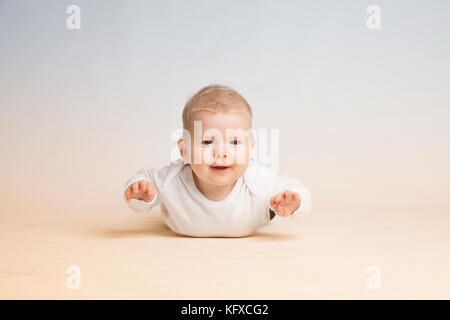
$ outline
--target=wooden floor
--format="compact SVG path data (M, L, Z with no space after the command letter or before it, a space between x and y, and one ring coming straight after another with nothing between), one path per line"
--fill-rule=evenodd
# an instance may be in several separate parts
M176 236L164 225L157 212L144 216L132 213L108 217L93 213L91 218L70 213L56 217L12 216L8 219L3 218L0 227L0 299L78 299L82 298L167 299L381 299L403 298L450 299L450 212L313 212L308 216L282 220L278 217L253 236L244 238L193 238ZM72 276L65 272L70 265L79 266L81 289L67 289L67 279Z

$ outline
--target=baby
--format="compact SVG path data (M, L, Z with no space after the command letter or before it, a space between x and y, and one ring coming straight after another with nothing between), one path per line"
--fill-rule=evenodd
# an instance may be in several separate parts
M200 89L185 105L182 116L183 124L183 137L178 140L178 146L182 159L177 160L159 169L142 169L126 182L124 196L129 207L136 211L148 211L157 205L161 206L162 218L171 230L178 234L196 237L239 237L251 235L260 227L268 223L276 215L286 217L298 212L308 212L311 206L311 197L307 188L299 180L286 176L280 177L251 158L251 154L255 146L255 141L252 132L252 111L250 105L237 91L224 86L212 85Z

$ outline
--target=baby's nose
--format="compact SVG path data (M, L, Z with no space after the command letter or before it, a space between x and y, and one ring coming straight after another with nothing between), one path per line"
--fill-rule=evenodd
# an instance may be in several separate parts
M227 151L223 143L216 143L214 149L214 153L215 157L227 157Z

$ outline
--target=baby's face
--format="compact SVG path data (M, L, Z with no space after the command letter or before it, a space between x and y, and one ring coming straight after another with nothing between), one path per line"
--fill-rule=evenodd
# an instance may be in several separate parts
M224 113L204 111L198 111L191 114L192 125L189 131L192 149L190 153L184 154L185 161L189 159L193 171L197 177L205 182L216 185L228 185L235 182L239 177L243 175L248 166L251 153L254 143L251 132L251 125L250 116L244 113L230 112Z

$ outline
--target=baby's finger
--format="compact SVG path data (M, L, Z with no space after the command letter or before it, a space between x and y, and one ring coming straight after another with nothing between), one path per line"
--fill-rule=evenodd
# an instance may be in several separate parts
M271 200L270 203L272 207L276 206L279 201L280 200L277 200L278 195L274 196Z
M148 196L152 196L155 192L153 184L150 181L147 186L147 194Z
M277 206L277 203L272 199L270 203L271 207L274 208Z
M144 193L143 199L144 201L149 202L150 202L150 201L153 197L148 195L147 192L145 195Z
M140 181L139 184L139 191L143 193L145 193L147 189L147 182L145 181Z
M288 199L291 198L292 194L292 192L288 190L287 189L284 193L284 197Z
M293 193L292 195L292 199L295 200L299 200L300 198L298 193Z
M149 190L144 194L144 198L145 197L148 199L152 199L154 195L154 194L155 193L150 190Z
M133 197L132 189L130 187L127 191L127 200L130 201Z
M278 193L275 197L275 201L277 202L280 202L282 200L283 196L281 193L279 195Z
M137 193L139 188L139 184L136 182L132 184L131 189L133 194L136 194Z

